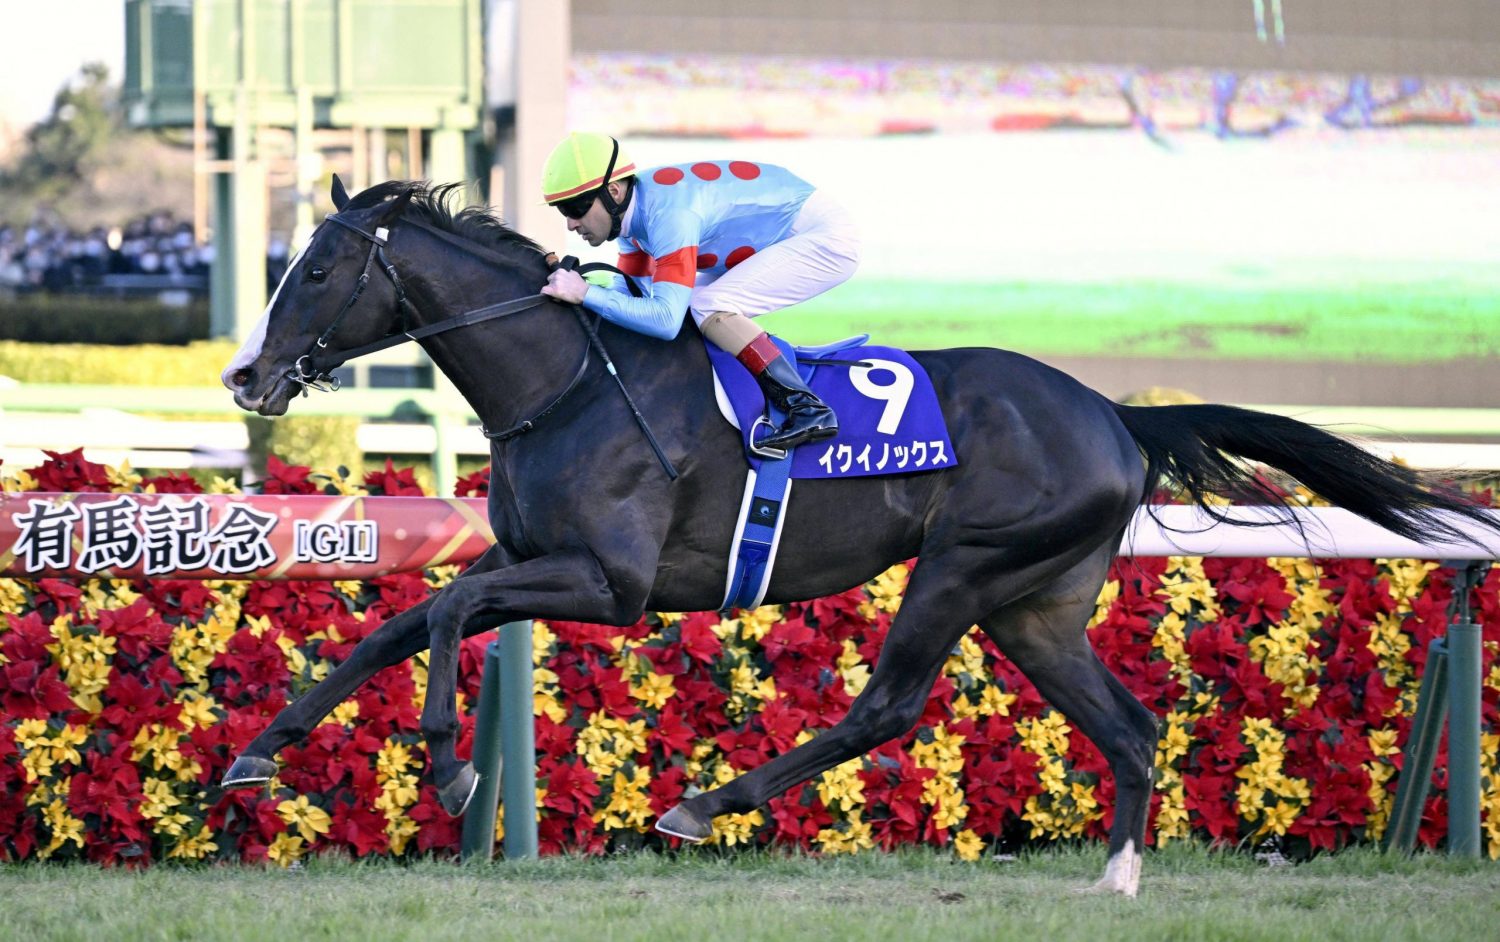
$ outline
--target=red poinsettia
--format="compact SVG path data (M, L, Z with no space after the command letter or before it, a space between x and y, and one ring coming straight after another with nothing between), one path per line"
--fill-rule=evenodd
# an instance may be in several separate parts
M456 852L460 824L440 809L428 777L418 728L420 671L407 662L385 669L352 696L352 707L280 753L279 792L219 792L209 787L279 710L390 618L431 596L424 574L403 572L354 587L323 582L262 582L245 585L162 579L135 583L111 604L112 585L45 579L16 584L0 641L0 859L25 859L49 839L35 789L52 788L83 826L84 848L66 843L57 854L129 866L161 858L170 846L142 815L146 777L170 779L182 813L188 835L207 826L221 858L263 861L290 827L281 806L298 792L328 814L329 830L308 849L342 848L359 855L391 853L385 813L375 808L393 743L409 750L405 773L421 778L417 801L402 812L418 827L407 852ZM1299 651L1273 643L1273 657L1311 656L1322 669L1307 668L1295 700L1283 684L1285 668L1254 645L1292 612L1288 575L1260 560L1209 560L1202 566L1220 601L1220 618L1184 620L1181 658L1162 647L1165 560L1121 559L1110 570L1118 594L1089 633L1095 652L1158 717L1173 713L1189 742L1172 760L1194 835L1224 842L1252 839L1260 824L1236 808L1239 772L1258 755L1248 720L1280 730L1281 773L1306 782L1311 793L1288 835L1316 849L1367 839L1372 765L1401 759L1376 757L1369 731L1390 728L1402 743L1410 733L1410 672L1390 672L1382 644L1393 625L1407 637L1407 662L1421 672L1427 642L1445 631L1450 590L1441 571L1413 589L1407 573L1367 560L1322 561L1317 583L1336 611L1311 624ZM832 597L784 606L757 643L725 630L715 612L643 617L624 627L552 622L535 726L542 805L538 836L544 853L604 853L618 838L595 820L615 785L586 766L581 733L595 713L634 724L626 770L646 769L645 798L657 816L695 790L713 786L715 768L752 769L794 748L799 737L835 724L851 705L845 650L872 665L880 656L892 614L869 609L870 591L859 587ZM968 811L963 825L986 840L1026 840L1026 800L1043 793L1039 755L1023 745L1017 722L1042 717L1048 709L1033 685L980 633L983 665L941 675L925 700L917 729L866 757L859 812L879 847L952 840L923 798L937 771L916 764L912 748L940 725L962 745L954 782ZM818 833L843 824L845 809L824 807L813 783L773 798L753 839L816 849ZM1100 812L1080 833L1101 839L1112 819L1115 785L1100 752L1074 728L1058 757L1069 781L1091 786ZM460 756L470 755L486 637L478 634L459 648ZM52 456L38 474L61 487L105 489L109 474L75 452ZM1442 748L1419 839L1430 847L1445 836L1446 751ZM1500 577L1490 575L1471 597L1488 641L1500 641ZM315 493L308 470L274 461L266 489L272 493ZM372 492L413 493L415 476L390 464L365 478ZM638 700L638 667L672 678L672 696L649 706ZM1487 732L1500 725L1500 694L1486 687L1483 712ZM192 489L181 475L145 479L156 490ZM484 494L488 470L466 477L459 493ZM743 697L744 669L765 686ZM31 751L58 750L50 767ZM42 769L46 784L35 781L23 761ZM1153 822L1167 795L1152 794Z
M164 494L196 494L203 493L203 487L186 472L177 472L152 476L143 476L140 482L141 490Z
M338 803L332 812L330 829L327 838L331 843L344 846L360 857L385 852L390 842L385 830L387 822L383 813L361 803Z
M488 495L490 476L490 466L485 467L471 474L459 478L456 483L454 497L483 497Z
M267 475L260 485L262 494L315 494L321 492L321 487L310 479L311 470L308 466L287 465L274 455L267 458Z
M424 496L425 492L415 478L413 468L395 469L391 459L387 458L383 470L366 472L363 481L365 488L373 495L396 496Z
M49 492L111 492L114 486L104 465L89 461L83 457L83 449L78 449L62 453L44 450L48 460L41 465L30 470L30 474L36 481L39 490Z

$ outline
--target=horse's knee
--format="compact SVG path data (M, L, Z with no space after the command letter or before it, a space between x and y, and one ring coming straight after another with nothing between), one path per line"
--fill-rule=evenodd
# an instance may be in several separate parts
M419 728L422 735L428 742L452 740L456 737L461 728L461 724L455 714L441 715L447 711L423 711L419 724Z
M426 626L429 634L448 629L460 632L467 618L470 607L469 601L459 587L460 583L454 582L445 587L434 597L426 618Z
M863 706L857 701L846 716L844 723L851 738L861 751L866 751L905 734L915 727L921 719L926 700L925 696L912 695L903 698L881 702L871 701Z

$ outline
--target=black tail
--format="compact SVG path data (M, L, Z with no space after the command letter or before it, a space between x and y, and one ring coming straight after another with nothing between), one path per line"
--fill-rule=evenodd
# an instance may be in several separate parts
M1430 475L1387 461L1336 435L1291 418L1224 405L1214 404L1138 407L1115 404L1113 408L1142 451L1146 461L1146 484L1143 500L1149 500L1164 476L1180 484L1194 503L1215 519L1226 520L1222 510L1209 503L1209 497L1249 495L1264 504L1286 507L1286 497L1235 457L1268 465L1286 473L1324 499L1410 540L1425 541L1435 536L1447 542L1469 543L1469 539L1436 512L1447 511L1499 532L1500 528L1483 508Z

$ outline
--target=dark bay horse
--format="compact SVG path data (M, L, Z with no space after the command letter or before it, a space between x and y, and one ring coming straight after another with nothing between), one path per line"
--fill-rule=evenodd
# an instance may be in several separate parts
M223 374L240 407L266 415L284 414L295 395L363 346L409 330L459 389L493 437L488 514L498 542L438 594L380 626L329 677L281 712L225 774L225 787L262 785L276 772L276 752L300 739L372 674L428 648L430 686L421 722L441 800L452 814L462 813L474 791L476 773L455 755L457 655L462 638L505 622L534 618L628 625L647 611L709 611L720 603L746 468L737 433L719 416L702 341L690 328L668 343L601 323L597 328L627 387L680 476L670 479L592 346L580 312L536 295L550 271L544 251L482 210L449 211L446 188L391 181L349 198L335 182L335 206L280 284L258 329ZM899 477L802 481L791 502L767 603L817 598L859 585L898 561L919 558L873 675L842 721L801 746L670 810L656 827L693 842L709 837L715 816L751 811L789 788L912 729L949 651L977 625L1102 752L1118 782L1108 864L1096 888L1133 895L1137 891L1158 734L1154 716L1099 662L1084 631L1128 521L1163 478L1175 479L1202 505L1211 494L1254 488L1259 477L1241 458L1282 469L1325 498L1402 535L1449 534L1437 510L1484 520L1478 509L1344 440L1295 420L1219 405L1138 408L1117 405L1056 370L1013 352L976 348L915 353L935 384L961 465ZM515 299L494 318L423 336L423 327Z

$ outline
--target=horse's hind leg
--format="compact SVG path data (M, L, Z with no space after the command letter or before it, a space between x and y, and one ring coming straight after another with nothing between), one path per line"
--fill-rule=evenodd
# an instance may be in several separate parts
M1042 696L1078 727L1104 754L1116 779L1116 805L1105 876L1091 889L1137 895L1141 856L1149 810L1158 731L1155 718L1100 661L1088 643L1085 630L1106 574L1111 553L1102 551L1054 583L978 621L981 628L1034 684Z
M923 557L913 573L900 610L884 642L873 675L842 720L813 739L711 791L698 795L672 808L655 826L665 834L700 842L711 835L714 816L748 812L794 786L909 731L918 722L936 678L954 645L985 611L991 610L1000 598L1016 597L1039 576L1032 569L993 580L985 577L989 567L962 561L973 551L958 550Z

